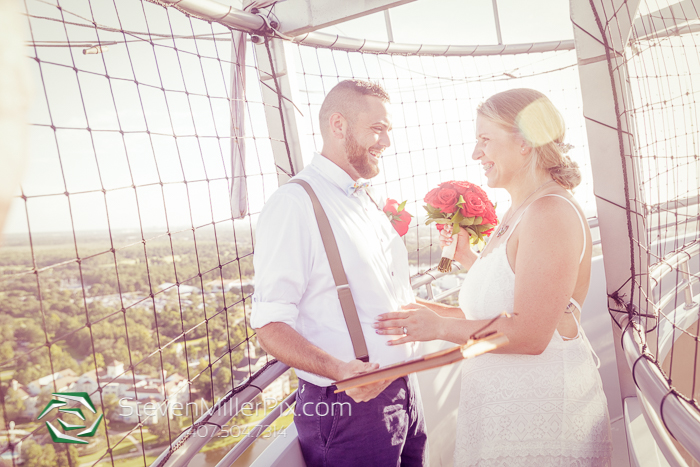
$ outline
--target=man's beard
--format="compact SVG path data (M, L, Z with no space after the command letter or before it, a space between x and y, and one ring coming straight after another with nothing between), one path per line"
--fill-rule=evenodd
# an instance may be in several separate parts
M379 173L379 167L371 162L368 148L362 148L354 136L350 128L347 133L344 145L345 150L348 156L348 161L353 168L357 171L361 178L369 179L375 176Z

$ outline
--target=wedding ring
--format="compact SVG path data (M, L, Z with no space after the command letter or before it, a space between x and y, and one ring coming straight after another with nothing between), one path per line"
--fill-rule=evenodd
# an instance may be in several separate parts
M408 335L408 331L406 326L403 326L402 329L404 335L406 336Z

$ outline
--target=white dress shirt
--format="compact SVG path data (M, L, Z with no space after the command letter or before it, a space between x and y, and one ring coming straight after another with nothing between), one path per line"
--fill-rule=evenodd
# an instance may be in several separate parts
M254 260L255 284L250 327L256 329L272 322L284 322L313 344L339 359L347 362L355 358L354 352L310 199L302 186L288 183L278 189L266 203L257 222ZM388 346L385 342L394 337L378 335L372 327L378 314L399 310L401 306L415 301L410 282L406 248L385 214L372 200L364 189L353 190L354 181L344 170L317 152L310 164L295 177L309 183L319 199L332 227L367 345L370 361L385 366L411 358L414 354L410 345ZM333 382L329 379L297 369L298 377L318 386L329 386Z

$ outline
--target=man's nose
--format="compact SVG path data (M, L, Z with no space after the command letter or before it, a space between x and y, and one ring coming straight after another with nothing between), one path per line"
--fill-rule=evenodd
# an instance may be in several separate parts
M391 146L391 141L389 136L388 131L384 130L380 135L379 142L379 144L387 148Z

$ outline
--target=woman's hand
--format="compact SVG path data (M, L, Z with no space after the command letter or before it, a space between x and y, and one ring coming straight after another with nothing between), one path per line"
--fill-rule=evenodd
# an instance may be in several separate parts
M458 236L458 242L454 259L466 268L468 269L478 257L476 253L471 249L470 236L466 229L460 228ZM454 237L452 235L452 224L446 224L439 235L441 249L449 245L454 241Z
M401 307L403 311L386 313L378 316L376 321L373 326L376 330L377 334L384 335L396 335L401 337L387 342L388 345L396 345L418 341L426 341L440 339L442 335L442 326L444 319L427 307L413 303Z

